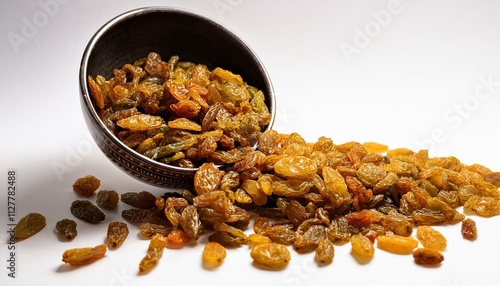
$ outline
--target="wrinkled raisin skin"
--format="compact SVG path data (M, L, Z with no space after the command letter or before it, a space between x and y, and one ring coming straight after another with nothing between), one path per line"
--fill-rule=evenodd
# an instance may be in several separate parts
M90 201L86 200L75 200L71 205L70 210L73 215L78 218L82 220L93 224L97 224L105 219L105 214L96 206Z

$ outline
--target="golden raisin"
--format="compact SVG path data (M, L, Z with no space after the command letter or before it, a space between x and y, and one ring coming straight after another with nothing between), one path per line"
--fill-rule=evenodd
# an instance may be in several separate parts
M106 244L102 244L95 247L76 248L64 251L62 258L62 261L69 264L73 266L80 266L89 264L94 262L104 257L106 252L108 248Z
M155 234L151 239L145 257L140 261L139 266L139 274L145 274L153 269L158 263L163 254L165 248L167 244L167 239L163 235L159 234Z
M417 229L417 237L421 244L426 248L432 249L434 250L441 251L446 248L447 244L447 240L446 239L441 233L430 226L418 226Z
M413 250L418 246L418 241L411 237L406 237L398 235L384 235L376 237L377 243L377 247L381 249L392 253L399 254L411 254Z
M204 267L216 267L223 263L223 262L226 257L226 251L225 247L220 244L216 242L210 242L205 245L202 255Z
M274 270L281 269L287 266L291 258L291 255L287 247L284 245L276 243L264 243L254 246L251 251L250 254L255 264L264 268L270 269Z
M351 248L351 253L356 260L361 263L365 263L369 261L374 255L374 251L375 251L373 243L368 237L361 235L355 235L350 238Z

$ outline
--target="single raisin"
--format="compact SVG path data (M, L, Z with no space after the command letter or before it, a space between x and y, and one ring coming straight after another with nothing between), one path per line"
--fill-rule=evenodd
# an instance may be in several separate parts
M106 243L107 244L109 248L114 249L120 247L123 243L127 237L129 233L128 227L126 223L117 221L114 221L109 223L107 232Z
M412 253L415 263L421 265L431 266L435 266L441 264L444 260L444 256L438 251L433 249L425 248L417 248Z
M115 209L119 200L119 196L117 192L113 190L100 190L97 194L97 196L96 203L98 207L105 209Z
M73 240L77 235L77 224L74 220L68 219L62 219L56 223L56 227L55 227L58 237L62 240Z
M42 215L38 213L30 213L23 217L22 217L14 228L14 232L16 241L20 241L29 238L42 230L46 225L46 218Z
M88 175L77 179L73 185L73 190L78 194L82 196L89 197L93 195L95 191L99 188L100 184L100 180L92 175Z
M96 206L90 201L86 200L75 200L71 205L70 210L73 215L78 218L84 221L95 224L99 223L105 219L105 214Z
M62 256L62 261L69 264L73 266L80 266L89 264L94 262L104 257L107 250L107 245L102 244L95 247L76 248L65 251Z
M461 231L462 235L465 239L472 240L476 239L477 235L477 229L475 221L469 218L467 218L463 220L461 226Z

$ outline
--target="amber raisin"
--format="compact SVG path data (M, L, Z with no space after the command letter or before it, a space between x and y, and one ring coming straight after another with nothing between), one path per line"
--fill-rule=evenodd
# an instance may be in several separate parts
M461 230L462 236L466 239L472 240L476 239L477 235L477 229L475 221L469 218L467 218L463 220L461 226Z
M258 244L264 243L268 243L272 242L270 238L261 234L253 233L249 235L248 236L248 242L250 246L251 247L252 247Z
M251 250L250 254L255 264L260 266L264 268L276 270L277 269L281 269L287 266L291 258L291 254L286 246L281 244L273 243L263 243L255 246Z
M425 248L417 248L412 253L415 263L420 265L435 266L441 264L444 260L444 256L438 251L433 249Z
M76 248L65 251L62 256L62 261L69 264L73 266L80 266L89 264L94 262L104 257L107 250L107 245L102 244L95 247Z
M406 237L398 235L385 235L383 236L378 236L376 240L377 240L377 247L381 249L392 253L399 254L411 254L414 249L418 246L418 241L411 237Z
M373 243L368 237L361 235L357 234L359 235L354 235L350 238L351 248L351 253L356 260L361 263L365 263L369 261L374 255L374 247Z
M78 194L82 196L89 197L93 195L95 191L99 188L100 184L100 180L92 175L88 175L77 179L73 185L73 190Z
M145 257L140 261L139 266L139 274L145 274L152 270L158 263L162 256L165 248L167 244L167 239L160 234L155 234L151 239Z
M334 245L330 240L326 239L320 239L318 243L317 247L315 251L315 259L318 263L323 264L330 264L333 260L335 251L334 250Z
M446 239L441 233L430 226L418 226L417 231L417 237L422 245L426 248L433 249L439 251L441 251L446 248L447 244L447 240Z
M216 242L210 242L205 245L205 246L202 253L202 258L204 266L207 267L211 268L212 267L216 267L223 263L223 262L226 257L226 251L225 247L220 244Z

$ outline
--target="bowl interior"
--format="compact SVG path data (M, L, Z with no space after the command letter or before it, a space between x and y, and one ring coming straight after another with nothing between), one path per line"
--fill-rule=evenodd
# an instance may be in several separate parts
M228 29L209 19L193 13L181 10L153 7L136 10L123 14L106 24L93 40L93 44L88 52L87 64L85 73L94 77L99 74L107 78L111 77L113 69L146 56L150 52L158 52L165 61L172 55L179 55L182 61L188 61L207 65L209 69L220 67L241 75L247 83L260 89L268 96L267 106L273 111L273 102L269 99L273 93L271 85L267 79L267 74L259 60L247 45Z

